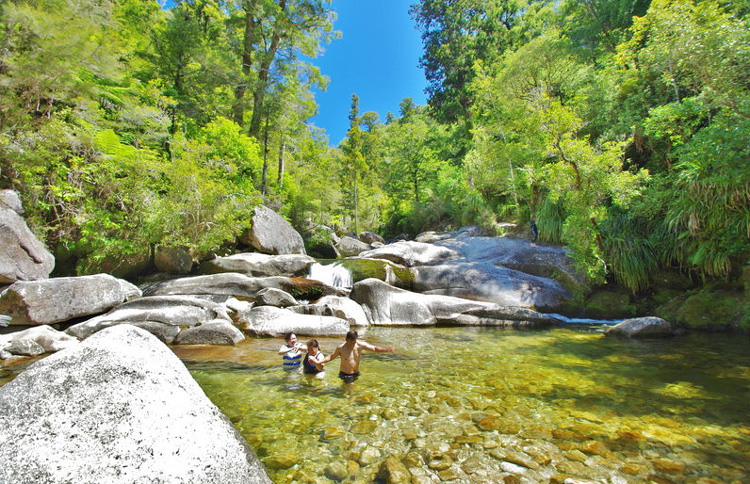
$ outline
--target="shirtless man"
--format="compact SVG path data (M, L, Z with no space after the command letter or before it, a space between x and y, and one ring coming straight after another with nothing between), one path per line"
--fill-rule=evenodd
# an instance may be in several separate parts
M375 352L392 352L396 349L392 346L387 348L378 347L362 341L358 341L358 333L354 330L347 332L345 342L337 347L333 353L318 362L320 364L324 364L334 359L339 356L341 357L339 377L347 384L353 383L359 376L359 367L362 350L367 350Z

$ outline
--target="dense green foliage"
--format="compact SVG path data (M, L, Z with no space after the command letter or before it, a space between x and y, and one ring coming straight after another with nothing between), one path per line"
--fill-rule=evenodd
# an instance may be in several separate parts
M515 221L524 230L532 213L537 216L541 240L567 246L594 283L612 277L635 292L647 289L658 270L679 267L710 278L734 278L750 258L750 3L680 0L420 0L410 10L425 43L421 63L429 83L427 107L403 99L399 114L359 113L359 98L353 94L349 133L340 147L329 147L325 134L305 123L316 110L312 87L324 87L326 80L312 63L322 47L336 37L331 0L184 0L163 10L155 0L12 0L2 3L0 22L0 188L15 188L25 200L29 222L55 252L79 260L79 271L95 270L99 261L114 254L140 253L156 244L188 246L200 257L231 247L248 222L252 207L263 202L286 216L313 241L319 241L329 226L339 232L373 230L388 236L474 224L496 231L498 221Z

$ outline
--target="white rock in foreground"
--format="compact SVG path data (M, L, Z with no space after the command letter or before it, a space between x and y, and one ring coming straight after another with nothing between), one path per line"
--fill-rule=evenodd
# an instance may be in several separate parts
M96 333L78 346L58 352L32 365L0 390L0 483L105 483L123 484L151 482L155 483L246 484L271 482L253 451L221 412L209 400L181 362L168 348L147 332L129 325L120 325Z

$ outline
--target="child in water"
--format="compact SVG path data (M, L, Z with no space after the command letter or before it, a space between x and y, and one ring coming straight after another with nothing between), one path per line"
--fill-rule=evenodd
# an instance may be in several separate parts
M278 353L282 355L283 363L283 368L286 370L298 370L300 367L302 359L301 351L308 351L301 343L297 342L297 336L293 333L287 333L285 336L286 345L282 345Z
M303 361L303 373L307 376L319 379L323 379L325 375L325 370L323 365L318 362L324 358L324 354L319 349L319 345L317 340L313 339L307 342L307 353Z

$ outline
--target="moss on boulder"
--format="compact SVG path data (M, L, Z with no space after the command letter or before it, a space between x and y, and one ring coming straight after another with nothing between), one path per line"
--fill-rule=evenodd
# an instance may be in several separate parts
M600 289L592 293L586 300L584 309L586 317L594 319L617 319L635 316L636 310L635 304L631 304L629 295L626 291Z
M679 297L657 308L657 315L668 319L681 326L702 331L721 331L747 329L750 322L748 312L750 308L746 296L740 286L728 286L714 285Z

